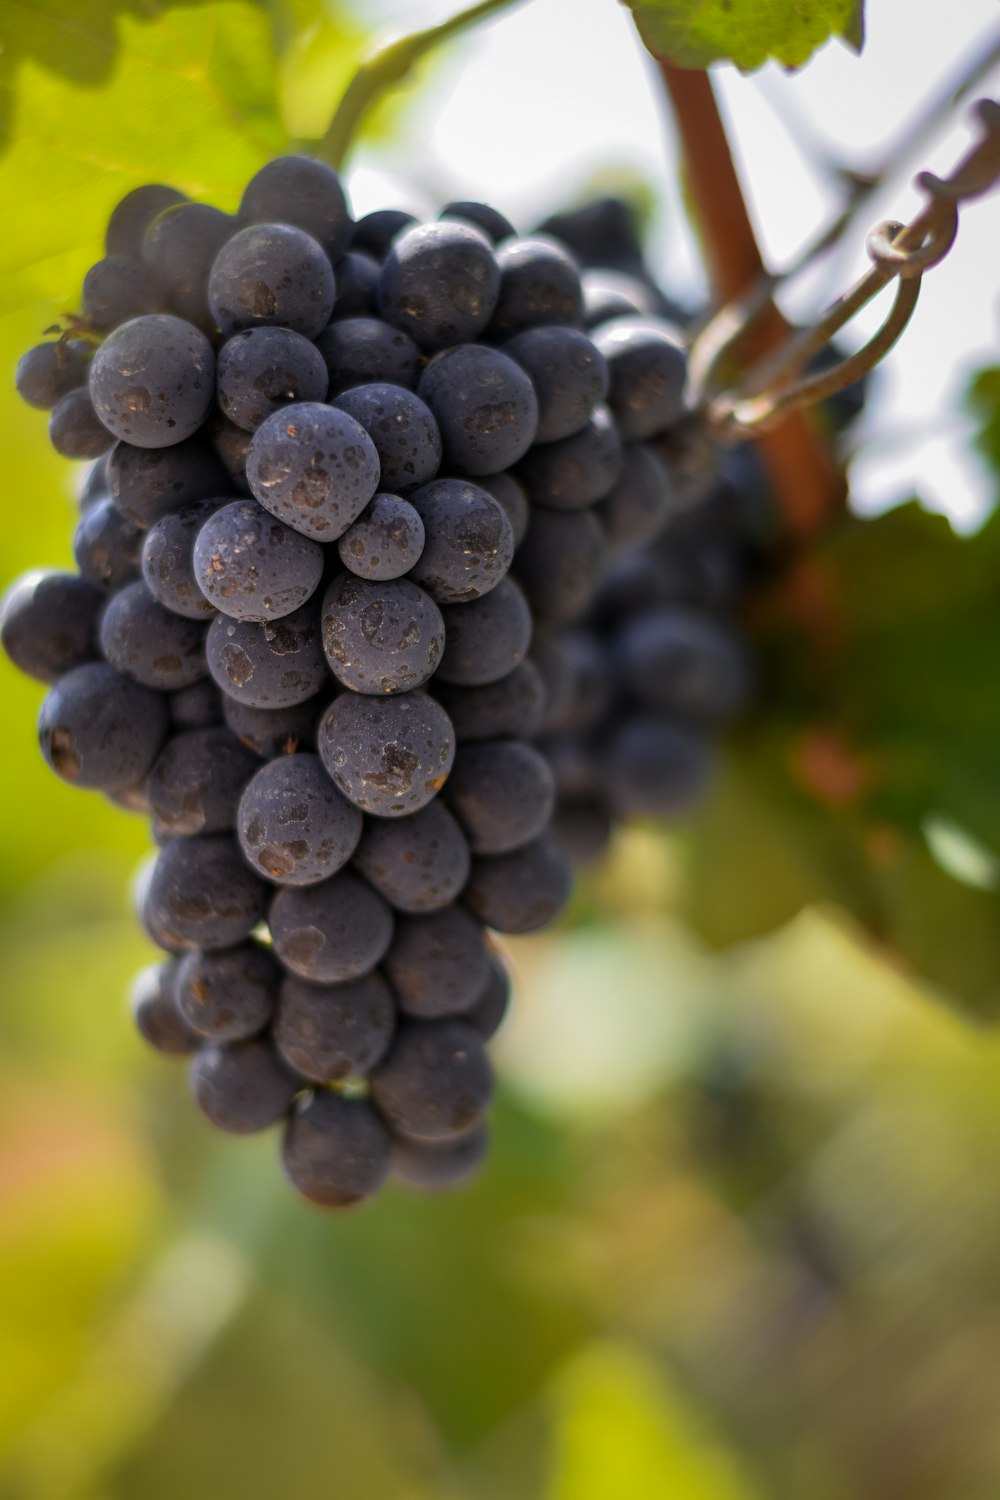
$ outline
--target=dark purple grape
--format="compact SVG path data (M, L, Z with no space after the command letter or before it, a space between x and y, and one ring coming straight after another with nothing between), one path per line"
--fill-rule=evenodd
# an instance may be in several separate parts
M535 931L554 921L564 908L570 892L571 872L565 856L551 837L543 836L510 853L474 858L470 880L464 894L464 900L483 923L499 932L515 934Z
M22 672L43 682L52 683L68 671L97 657L98 617L104 601L101 591L85 579L72 574L46 570L36 570L15 581L4 596L0 618L0 642L11 661Z
M309 1201L324 1208L347 1209L376 1194L389 1172L390 1140L383 1124L367 1100L345 1098L329 1092L316 1092L302 1110L288 1122L282 1146L283 1169L292 1186Z
M466 200L448 202L438 215L440 220L447 221L454 220L467 223L482 231L495 244L515 235L516 231L508 219L496 209L484 203Z
M128 256L108 256L90 267L84 279L82 291L83 312L88 322L96 329L111 330L131 319L150 313L164 313L169 311L166 288L153 268Z
M351 240L353 227L345 195L336 171L324 162L308 156L288 155L271 160L252 177L243 194L238 215L244 224L279 224L291 225L306 232L317 240L332 260L343 254Z
M559 512L539 507L533 509L526 537L518 551L516 570L518 580L536 616L550 625L567 625L584 613L596 590L607 555L606 537L593 512Z
M413 215L403 210L389 208L374 211L364 216L354 224L350 248L370 255L378 261L383 260L394 238L401 232L417 222Z
M203 677L196 683L170 694L168 700L172 726L175 731L203 729L217 725L222 722L222 696L213 682Z
M86 384L90 360L94 346L84 339L62 337L56 340L34 346L21 357L16 369L15 384L20 398L35 409L51 410L64 395Z
M667 468L651 446L639 443L626 445L624 452L624 466L614 489L598 506L596 512L612 548L631 547L651 542L661 535L678 510Z
M465 344L443 351L430 360L420 380L417 391L434 415L443 439L445 466L472 476L496 474L517 462L535 440L538 421L538 405L532 381L518 363L504 352L477 344Z
M107 452L113 441L111 433L96 412L87 386L81 386L60 397L51 412L48 430L51 444L61 456L76 460L97 458Z
M231 422L221 412L217 411L210 415L206 430L218 458L228 477L229 492L234 496L250 494L250 488L246 476L246 465L252 434Z
M325 767L343 794L360 809L381 817L398 817L418 811L435 797L450 772L455 748L454 732L446 713L426 692L419 691L381 698L347 692L336 698L320 720L317 746Z
M247 476L252 492L265 509L305 535L324 542L337 540L357 518L379 488L379 454L364 427L345 411L310 402L273 414L256 430L248 452Z
M78 666L62 677L45 698L39 715L39 735L43 756L54 771L70 784L121 793L135 786L148 772L168 731L168 715L163 697L146 689L101 661Z
M146 184L130 191L120 201L112 212L107 227L105 244L108 255L121 255L138 258L141 253L143 238L153 219L166 208L186 201L184 195L175 189L161 184Z
M533 739L541 730L546 708L546 688L538 668L527 658L503 677L490 684L463 687L435 680L432 690L451 718L458 743L500 739Z
M555 783L547 761L533 746L517 740L494 740L460 746L445 790L449 806L463 828L473 854L501 854L517 849L541 834L550 819L555 801Z
M552 324L580 324L582 320L583 298L578 264L568 250L560 242L543 235L510 240L498 247L496 257L500 272L500 288L489 332L491 338L504 339L531 327Z
M335 283L331 263L319 242L306 232L287 223L271 222L252 225L237 232L223 245L212 266L208 282L208 301L214 320L226 338L245 329L261 326L282 326L312 339L328 322L334 305Z
M290 615L263 624L234 620L219 614L209 627L205 642L205 655L209 673L225 694L254 709L286 709L314 697L329 680L327 664L323 654L316 605L311 601Z
M391 1172L408 1186L429 1191L445 1191L465 1185L476 1174L488 1150L489 1138L485 1124L479 1124L457 1138L440 1141L418 1141L397 1136L392 1141Z
M140 528L147 529L166 514L196 502L226 496L229 482L226 471L217 455L202 437L198 436L166 449L143 449L124 443L116 444L108 458L108 481L112 499L121 513Z
M486 983L489 969L489 958L481 925L463 908L454 905L425 915L408 915L397 918L393 941L384 959L384 968L403 1014L426 1020L461 1013L473 1004Z
M176 985L179 963L175 957L163 963L145 968L134 979L131 995L131 1008L136 1028L147 1043L162 1054L176 1056L190 1055L196 1048L201 1040L186 1024L176 1007Z
M205 420L214 397L215 357L211 346L203 334L191 324L173 315L152 314L131 319L108 336L96 353L90 366L89 393L99 419L114 437L140 448L169 448L193 436Z
M458 824L438 798L414 814L396 819L372 818L366 820L361 839L353 858L354 865L377 891L397 910L413 914L437 911L450 905L464 888L470 869L470 855L467 841Z
M229 420L247 431L255 431L267 417L295 402L323 402L327 394L328 376L323 356L310 340L288 328L274 327L254 327L235 334L224 343L218 354L216 380L219 405Z
M584 296L584 325L592 330L614 319L639 314L656 315L658 298L652 288L639 278L626 272L609 269L585 269L581 278Z
M434 350L475 338L488 324L494 311L500 286L500 273L490 241L478 230L459 222L418 225L402 231L392 242L384 259L378 291L380 313L386 321L405 330L424 350Z
M489 1040L496 1034L505 1019L509 1006L511 994L511 981L509 971L497 953L489 952L489 973L485 983L474 1003L463 1015L463 1019L473 1026L484 1040Z
M415 387L422 358L419 350L407 334L374 317L352 316L336 319L317 336L315 343L325 362L328 374L330 399L355 386L373 383L387 383L408 388Z
M408 497L422 519L426 544L411 574L438 603L451 604L474 600L494 589L509 571L514 551L513 531L504 509L484 488L463 479L445 478L426 483Z
M223 833L187 838L171 838L160 851L140 894L140 915L153 940L171 952L229 948L245 940L265 914L268 888L244 863L235 839Z
M531 662L542 677L545 695L545 706L541 728L546 732L560 724L572 705L575 686L574 665L560 634L550 629L540 629L533 634Z
M203 525L219 509L220 501L206 500L165 515L146 532L141 547L142 575L151 594L165 609L189 619L207 621L215 614L215 605L200 589L195 577L194 560L195 541Z
M561 638L561 644L566 656L572 676L571 690L558 717L550 716L545 725L546 731L564 733L590 730L597 726L610 704L614 685L614 675L610 667L608 656L599 639L584 629L565 631Z
M603 855L611 840L613 827L609 811L602 802L588 798L582 801L558 801L549 831L574 868L589 866Z
M419 514L410 503L400 497L379 492L338 542L338 551L343 565L360 578L377 581L400 578L410 570L420 558L425 542L425 529Z
M367 1077L389 1049L396 1023L396 1009L392 991L380 973L376 971L337 985L315 985L289 974L283 981L273 1033L276 1047L288 1066L303 1078L318 1083L336 1082L349 1077Z
M223 717L228 727L246 746L265 759L313 748L318 720L329 699L322 694L297 704L278 709L256 708L239 702L226 694L220 694Z
M150 771L147 793L150 807L157 821L159 832L170 836L219 833L235 827L237 808L243 788L260 764L258 758L223 725L190 730L170 738Z
M512 529L514 548L518 548L526 533L529 524L530 504L524 485L513 474L503 472L480 477L478 485L494 498L506 513Z
M518 473L536 505L559 511L580 511L610 495L621 476L624 464L623 447L610 411L604 406L598 408L584 427L573 435L558 441L536 445L526 455L519 467Z
M231 1133L246 1134L266 1129L290 1113L299 1086L281 1065L267 1041L252 1039L226 1046L203 1045L192 1063L191 1082L194 1098L203 1115L218 1128Z
M677 330L664 321L650 317L623 317L606 323L593 331L594 342L606 359L610 374L609 404L625 437L636 440L648 439L667 428L681 417L684 411L684 391L687 373L687 359Z
M613 810L619 818L642 817L673 818L687 811L704 796L714 771L715 759L712 744L704 734L682 723L651 715L635 716L620 727L607 746L604 761L607 791Z
M615 664L626 687L647 706L704 725L722 724L734 718L747 706L751 685L748 655L742 640L732 627L700 610L676 605L640 613L626 623L616 641Z
M324 556L320 545L266 512L254 499L236 500L215 510L200 527L193 547L193 576L203 597L229 618L260 623L280 619L300 609L314 594L323 576Z
M362 814L336 790L317 756L302 753L280 756L257 769L245 786L239 804L237 826L241 847L249 863L264 876L282 885L295 886L313 885L332 876L351 858L362 832Z
M267 949L254 942L244 942L234 947L211 952L192 952L180 960L176 982L176 1004L178 1012L188 1027L200 1037L218 1043L240 1041L256 1035L268 1026L275 1009L282 972L278 963Z
M368 434L376 450L380 469L379 489L408 497L411 491L435 476L441 463L442 445L439 429L429 408L414 392L386 381L355 386L332 399L333 406L353 418Z
M143 237L142 256L147 265L153 268L168 291L173 311L203 329L212 323L207 294L208 277L215 258L236 227L231 216L207 204L186 202L173 205L163 210L152 220Z
M362 879L348 871L342 871L322 883L301 888L284 887L273 897L268 918L275 949L285 967L301 978L322 984L339 983L359 977L374 968L383 958L393 935L393 916L388 906Z
M461 686L481 686L496 682L507 676L523 659L531 642L532 628L531 612L523 592L511 578L505 578L488 594L469 603L445 607L442 612L445 620L446 648L437 676L441 682Z
M381 695L402 693L423 685L438 666L444 646L444 627L441 612L431 597L408 578L372 583L345 571L334 578L326 590L321 611L323 645L331 670L341 684L357 693Z
M101 620L100 639L102 651L109 663L147 687L169 692L189 685L205 675L204 626L164 609L154 598L142 580L125 586L109 600Z
M111 500L103 499L88 508L79 521L73 539L74 556L82 577L103 592L113 592L140 578L140 560L144 533L121 515Z
M104 455L90 464L78 489L77 502L81 516L101 501L110 498L110 491L107 470L108 455Z
M493 1076L483 1042L474 1028L458 1018L435 1021L410 1021L400 1027L389 1055L371 1077L373 1102L394 1132L420 1140L439 1140L462 1134L478 1124L493 1094Z
M504 351L524 369L535 389L539 414L534 442L544 444L559 441L583 430L608 393L609 375L603 355L582 331L566 325L548 325L526 329L504 345Z
M336 284L335 317L339 319L372 313L377 310L377 290L380 272L380 263L371 256L359 251L347 251L336 260L334 270Z

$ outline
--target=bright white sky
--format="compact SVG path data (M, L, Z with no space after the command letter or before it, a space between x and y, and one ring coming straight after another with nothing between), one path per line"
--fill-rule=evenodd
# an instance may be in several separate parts
M424 211L451 196L495 202L521 229L575 197L597 173L629 171L647 178L661 196L651 260L668 287L694 293L703 288L694 247L678 203L676 148L654 74L635 36L628 11L613 0L530 0L467 37L426 90L407 139L387 155L358 151L349 180L356 213L392 202ZM868 43L861 60L834 42L794 78L771 66L746 79L727 68L715 72L765 258L778 267L833 213L840 200L821 158L862 169L871 164L977 43L1000 30L997 0L959 0L942 26L940 8L907 0L869 0ZM965 210L956 246L944 264L928 273L914 320L884 368L865 418L866 441L852 469L853 501L861 511L875 511L918 490L925 502L948 513L961 526L974 525L994 496L990 478L970 454L961 397L970 372L1000 358L997 342L1000 281L1000 198L1000 193ZM971 138L968 126L958 122L940 135L863 216L851 245L786 306L803 317L841 291L866 268L863 235L880 217L909 218L922 201L908 181L919 167L947 173ZM367 0L365 18L379 13L396 32L426 25L461 7L450 0ZM866 309L851 343L879 325L892 292ZM999 69L980 85L976 96L1000 90Z

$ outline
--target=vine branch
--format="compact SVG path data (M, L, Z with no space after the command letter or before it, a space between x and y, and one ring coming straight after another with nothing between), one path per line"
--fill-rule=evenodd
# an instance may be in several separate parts
M478 2L438 24L380 45L362 62L337 107L327 131L315 148L315 154L337 169L341 168L360 127L363 117L382 95L401 83L426 54L466 29L522 0L478 0Z
M681 140L689 186L702 236L715 299L718 304L731 304L768 281L709 76L705 72L678 68L665 58L655 58L671 100ZM802 411L792 411L770 430L754 435L788 530L801 541L823 529L844 506L847 485L828 445ZM759 294L760 314L728 347L738 347L741 357L756 361L786 344L791 329L768 293Z

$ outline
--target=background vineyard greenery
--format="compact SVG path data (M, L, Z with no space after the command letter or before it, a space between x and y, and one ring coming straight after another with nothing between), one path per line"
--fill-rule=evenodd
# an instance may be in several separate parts
M622 836L559 933L510 945L519 978L519 1014L499 1048L503 1082L489 1167L475 1188L430 1201L393 1189L355 1217L328 1219L293 1202L276 1169L273 1140L218 1139L192 1115L181 1071L143 1053L122 1012L128 975L150 955L128 912L127 884L146 843L141 825L97 799L70 792L41 767L30 726L42 691L3 667L0 856L0 1493L22 1500L162 1500L232 1491L252 1500L348 1487L362 1500L643 1500L663 1494L693 1500L869 1500L996 1496L1000 1468L995 1406L1000 1280L1000 1058L992 1033L967 1021L997 1008L995 689L999 598L996 526L965 543L915 506L825 541L794 598L822 603L807 639L787 607L760 607L763 707L731 747L716 797L680 837L641 827ZM2 368L69 308L114 200L137 182L162 177L230 208L251 170L290 135L315 135L366 38L362 20L333 6L15 1L0 18ZM9 378L0 381L6 497L1 576L69 560L72 478L46 447L44 418L16 407ZM976 382L985 451L997 462L998 380L994 370ZM391 150L406 104L370 121Z

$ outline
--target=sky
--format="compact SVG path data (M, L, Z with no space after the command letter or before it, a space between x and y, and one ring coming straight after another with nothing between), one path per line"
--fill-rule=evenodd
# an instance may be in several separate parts
M523 230L606 174L635 174L648 181L658 198L649 259L666 287L701 300L707 293L694 241L681 209L675 136L655 72L636 38L629 12L614 0L524 0L454 46L410 117L406 140L385 151L358 150L349 178L356 213L393 201L424 212L451 196L492 201ZM766 263L778 269L833 215L841 202L834 167L872 167L971 51L1000 32L997 0L964 0L950 8L945 29L939 7L902 0L869 0L867 45L860 59L839 43L830 43L797 75L770 66L746 78L728 66L712 70ZM1000 193L964 209L957 244L945 262L927 274L914 319L881 372L860 429L851 470L852 504L863 513L876 512L915 493L965 530L980 520L994 497L994 482L969 450L970 423L961 400L970 375L982 365L998 361ZM917 169L949 172L973 137L968 103L868 206L842 250L792 289L783 305L798 318L811 316L865 272L864 233L881 218L910 218L923 201L910 182ZM391 32L410 30L455 12L456 4L409 0L368 0L365 16L380 15ZM876 329L889 307L889 289L841 337L853 348ZM1000 69L995 69L971 97L998 92Z

